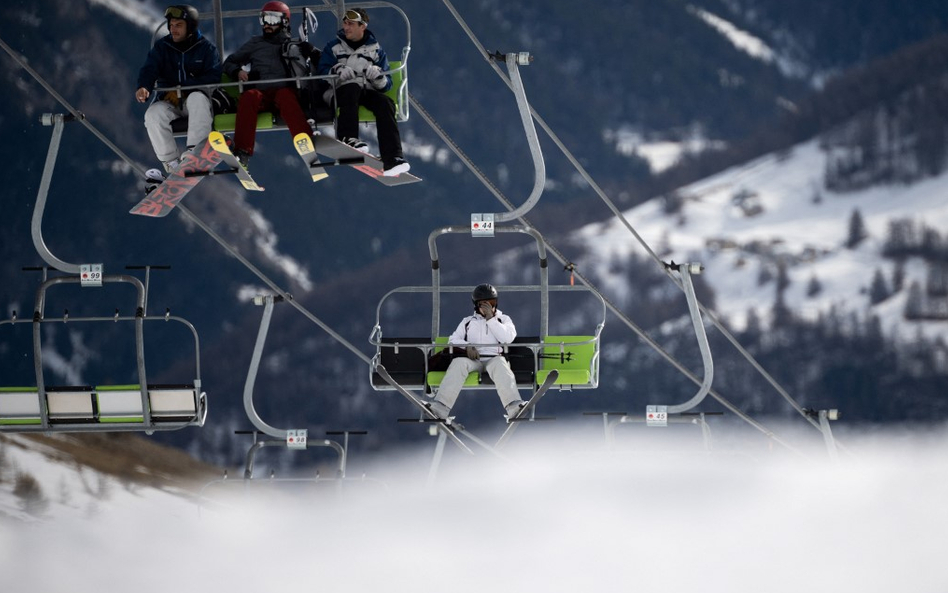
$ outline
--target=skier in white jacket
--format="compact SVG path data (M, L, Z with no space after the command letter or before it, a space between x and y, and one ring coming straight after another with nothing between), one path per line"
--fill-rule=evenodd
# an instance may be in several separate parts
M449 345L467 345L462 356L453 359L433 400L429 405L431 410L440 417L447 418L469 373L473 371L486 371L494 383L508 418L514 417L524 403L517 388L515 377L507 360L503 355L503 345L512 343L517 334L513 320L497 308L497 289L489 284L479 284L472 292L472 300L476 313L463 319L449 338Z

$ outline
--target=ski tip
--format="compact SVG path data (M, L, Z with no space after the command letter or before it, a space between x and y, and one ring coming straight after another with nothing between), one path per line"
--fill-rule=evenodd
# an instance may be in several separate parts
M136 206L129 211L130 214L147 217L154 218L161 218L166 216L170 210L163 212L159 211L149 208L143 208Z
M227 144L227 141L223 134L217 131L212 131L208 137L208 142L213 149L218 152L230 154L231 151Z

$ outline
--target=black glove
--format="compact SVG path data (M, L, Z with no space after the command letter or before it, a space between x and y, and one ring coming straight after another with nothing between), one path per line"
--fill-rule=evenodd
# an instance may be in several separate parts
M313 60L318 60L321 53L321 51L317 49L310 43L306 41L303 41L298 44L301 54L304 57Z

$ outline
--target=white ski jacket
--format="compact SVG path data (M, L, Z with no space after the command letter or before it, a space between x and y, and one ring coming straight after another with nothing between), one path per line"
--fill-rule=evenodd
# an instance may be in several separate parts
M488 320L478 313L462 319L458 326L448 339L449 343L454 345L471 344L511 344L518 334L512 319L497 308L494 317ZM502 348L498 346L480 346L476 348L481 356L495 356L501 354Z

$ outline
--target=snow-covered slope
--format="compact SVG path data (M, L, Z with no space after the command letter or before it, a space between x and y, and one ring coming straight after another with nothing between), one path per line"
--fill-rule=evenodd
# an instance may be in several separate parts
M893 185L840 194L824 189L823 177L827 158L815 139L784 153L769 155L680 189L681 209L670 212L662 200L656 199L623 213L628 222L658 254L666 259L697 261L706 265L705 280L715 289L717 312L726 316L737 329L744 325L748 311L753 308L765 321L777 295L774 280L761 282L762 276L775 278L778 263L786 265L790 283L784 295L786 305L809 320L835 306L838 312L854 311L862 317L870 313L879 317L886 332L898 331L907 336L915 335L916 325L930 335L948 335L948 322L914 324L903 320L907 291L913 280L925 286L927 268L921 260L908 259L903 290L873 307L867 292L876 269L891 279L895 262L881 256L891 220L907 218L941 230L948 227L948 174L926 179L911 185ZM584 265L596 267L598 277L607 278L611 255L645 255L621 220L589 225L577 232L592 254ZM869 236L854 249L845 247L854 210L860 213ZM617 290L634 279L609 279ZM821 290L811 295L810 285L815 278Z
M156 505L174 514L191 511L193 503L187 501L188 491L180 488L157 488L145 486L140 480L118 477L83 464L74 457L64 454L62 449L40 441L10 434L0 439L0 523L9 523L3 519L30 523L55 521L65 517L77 517L94 518L107 509L111 511L118 509L144 513ZM142 465L132 469L136 474L147 474L156 470ZM68 440L70 436L60 436L59 440Z

